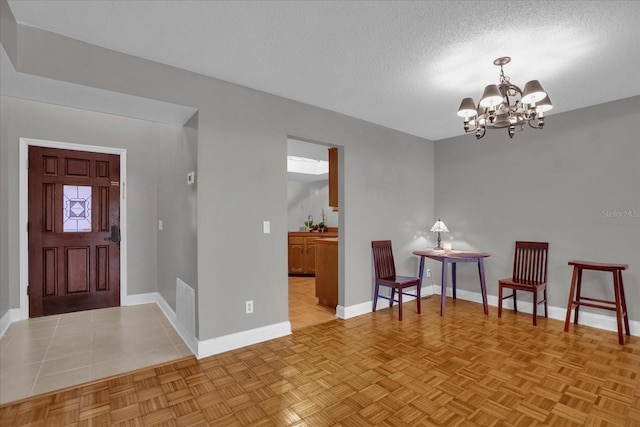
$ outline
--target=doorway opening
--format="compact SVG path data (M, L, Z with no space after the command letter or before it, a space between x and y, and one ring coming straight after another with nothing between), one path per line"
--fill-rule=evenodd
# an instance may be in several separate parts
M20 228L20 318L120 305L126 305L127 288L126 273L126 150L115 148L20 138L19 195L19 221L26 226ZM36 162L42 178L34 183L29 171L30 152L36 153ZM45 230L46 237L33 233L36 229ZM90 175L97 175L99 183L91 181ZM49 240L56 233L57 241ZM33 253L30 261L30 247L34 249Z
M329 150L338 150L327 144L289 137L287 142L288 178L288 226L288 259L289 319L293 330L335 319L338 302L338 262L337 239L340 231L338 209L332 206L329 199L330 186L329 171ZM327 244L333 239L332 245Z

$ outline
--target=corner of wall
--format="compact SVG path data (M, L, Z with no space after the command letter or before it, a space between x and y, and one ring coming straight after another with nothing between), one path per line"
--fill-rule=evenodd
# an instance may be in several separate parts
M17 42L17 23L9 5L7 0L0 0L0 42L15 69L17 69L17 59L18 55Z

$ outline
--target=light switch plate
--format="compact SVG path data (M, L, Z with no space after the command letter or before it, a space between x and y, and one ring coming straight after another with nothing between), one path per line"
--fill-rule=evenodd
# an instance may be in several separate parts
M158 230L162 231L163 229L163 222L162 220L158 220Z
M263 221L263 234L270 234L270 221Z

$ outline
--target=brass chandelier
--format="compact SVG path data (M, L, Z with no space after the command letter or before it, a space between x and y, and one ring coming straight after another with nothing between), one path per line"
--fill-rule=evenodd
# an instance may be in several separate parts
M511 83L509 76L504 75L503 66L511 61L511 57L501 57L496 59L493 64L500 67L500 83L486 86L478 106L476 106L472 98L463 98L457 113L458 116L464 118L464 127L465 133L475 132L476 138L481 139L485 134L487 129L507 128L509 137L513 138L516 126L520 126L522 131L525 124L537 129L542 129L544 125L544 113L553 108L549 97L537 79L527 82L523 91L517 86Z

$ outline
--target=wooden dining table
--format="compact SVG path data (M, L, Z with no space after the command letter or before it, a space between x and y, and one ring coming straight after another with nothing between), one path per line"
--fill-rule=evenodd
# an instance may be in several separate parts
M412 253L420 257L419 277L422 285L425 258L433 259L442 263L441 288L441 300L440 315L444 317L445 311L447 276L448 265L451 264L452 276L452 293L453 299L456 299L456 264L460 262L477 262L483 304L484 314L489 315L488 308L483 259L490 256L488 253L480 252L457 250L452 250L447 252L432 250L419 250Z

